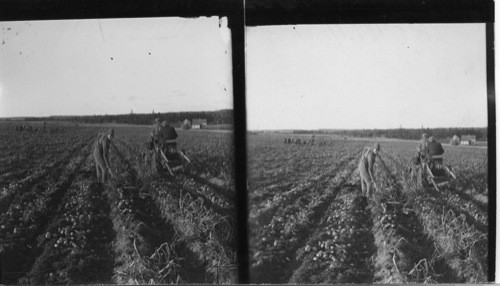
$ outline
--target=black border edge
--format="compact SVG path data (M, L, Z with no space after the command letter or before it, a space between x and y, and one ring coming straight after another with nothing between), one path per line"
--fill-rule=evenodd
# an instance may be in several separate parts
M0 21L35 20L49 20L107 18L129 18L152 17L180 17L189 18L219 16L237 16L243 8L243 0L207 0L203 1L195 0L168 0L164 1L160 0L0 0Z
M488 119L488 208L488 250L488 281L493 282L495 281L496 251L496 192L497 188L496 167L496 121L495 98L495 72L494 49L494 23L489 21L486 25L486 66L487 74L486 78L487 82L487 97Z
M403 23L479 23L494 22L494 2L490 0L290 0L286 1L280 0L246 0L246 26L275 25L310 24L369 24L382 23L386 24Z
M249 257L248 234L248 216L247 183L247 158L246 125L246 108L245 67L245 34L244 12L243 8L238 15L229 20L229 26L231 30L232 49L233 85L234 111L233 115L234 121L234 134L235 156L236 163L235 170L235 176L238 226L237 229L238 249L237 253L238 257L238 265L239 283L249 284Z

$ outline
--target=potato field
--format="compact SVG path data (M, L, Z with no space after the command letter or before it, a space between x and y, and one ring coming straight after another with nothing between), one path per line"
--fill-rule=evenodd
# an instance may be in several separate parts
M285 134L248 134L248 168L250 276L254 283L432 283L487 282L488 238L488 184L487 149L444 145L444 162L452 167L457 178L438 192L424 180L418 171L411 172L412 158L416 152L417 142L389 140L379 141L381 145L380 157L376 159L375 172L378 190L368 197L362 195L360 179L357 167L363 148L375 142L371 141L317 135L313 144L284 144ZM310 140L312 136L303 136L303 140Z
M105 132L108 127L60 126L41 132L15 131L13 124L0 123L0 227L1 282L7 284L141 283L237 283L236 251L237 247L234 193L234 152L232 132L179 131L178 144L192 161L191 172L179 174L174 178L156 175L152 170L145 143L149 135L150 127L114 127L115 135L110 152L111 168L116 175L105 184L97 183L92 148L99 132Z

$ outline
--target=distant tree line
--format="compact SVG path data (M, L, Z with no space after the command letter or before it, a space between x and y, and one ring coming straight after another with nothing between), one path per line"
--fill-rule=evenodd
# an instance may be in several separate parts
M447 140L456 135L460 137L463 135L475 135L478 141L487 141L487 127L482 128L431 128L405 129L401 128L397 129L373 129L351 130L336 130L327 133L332 133L344 136L357 137L381 137L401 139L412 140L416 140L420 139L422 134L425 133L438 139L443 140Z
M233 124L233 110L225 109L226 110L191 112L176 112L160 113L138 114L132 113L128 114L110 115L98 115L76 116L50 116L49 120L54 121L65 121L83 123L118 123L142 125L149 125L153 124L155 118L160 118L161 121L165 120L174 125L178 125L187 119L192 122L195 119L207 119L207 124ZM30 118L26 118L27 120L40 121L47 120L47 117L34 117Z

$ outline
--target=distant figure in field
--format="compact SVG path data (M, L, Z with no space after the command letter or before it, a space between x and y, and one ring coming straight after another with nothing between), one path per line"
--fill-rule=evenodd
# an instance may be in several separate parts
M362 195L370 195L371 184L375 184L375 182L373 174L374 173L373 169L375 164L376 155L377 156L380 149L380 143L375 143L372 149L368 147L364 149L360 159L358 167L360 174L362 190ZM365 191L366 188L366 193Z
M104 183L106 179L106 174L108 170L112 176L113 174L110 168L109 161L109 150L111 141L114 137L114 129L110 129L106 134L100 134L94 146L93 155L95 159L97 178L98 181Z

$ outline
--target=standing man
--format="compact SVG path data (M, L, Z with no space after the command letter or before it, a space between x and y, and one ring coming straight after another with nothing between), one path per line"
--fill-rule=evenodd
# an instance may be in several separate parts
M422 157L426 157L428 153L428 138L426 133L424 133L423 132L422 137L417 148L417 150L418 154Z
M358 167L360 174L362 190L362 195L370 195L370 191L372 183L376 187L373 172L374 174L373 168L374 168L376 156L377 156L380 149L380 144L376 142L372 148L365 148L360 159ZM365 189L367 189L366 191L365 193Z
M110 168L109 159L109 150L111 141L114 137L114 130L110 128L106 134L100 134L94 147L93 154L95 160L97 176L97 181L104 183L106 179L106 174L108 170L112 176L113 174Z
M158 143L159 135L161 127L160 120L160 118L156 118L154 124L153 123L153 128L150 133L150 139L152 143Z
M417 154L416 155L413 159L413 163L416 165L420 164L422 159L424 159L428 157L428 138L426 133L423 133L420 141L419 144L416 149L417 150Z

